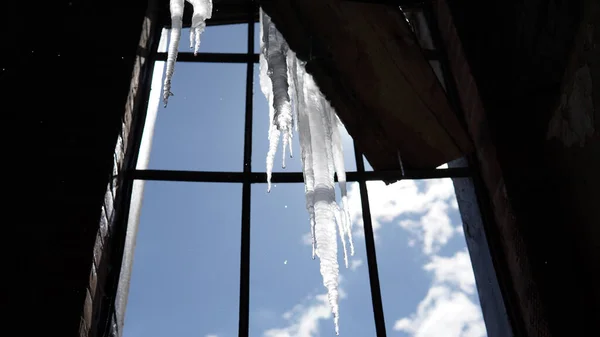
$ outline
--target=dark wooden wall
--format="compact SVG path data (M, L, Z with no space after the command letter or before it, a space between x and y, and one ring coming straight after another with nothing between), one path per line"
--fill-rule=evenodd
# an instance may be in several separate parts
M600 314L600 177L600 14L598 1L500 1L438 0L436 6L440 24L470 130L477 149L478 163L484 179L495 222L488 233L506 302L518 336L575 336L597 331Z
M7 252L3 257L3 278L9 282L3 289L2 307L11 330L19 336L78 336L81 323L90 312L83 310L86 297L90 297L90 275L105 193L113 168L115 145L121 130L134 64L138 50L147 0L122 1L117 4L98 1L70 0L37 2L19 1L3 2L2 9L0 93L3 102L2 113L10 121L1 123L9 139L4 143L5 153L2 163L11 170L4 180L8 182L10 203L3 206L4 216L3 227L9 230L1 235Z

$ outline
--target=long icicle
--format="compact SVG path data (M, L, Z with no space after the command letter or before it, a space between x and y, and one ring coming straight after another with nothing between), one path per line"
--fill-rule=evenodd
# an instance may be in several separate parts
M165 107L167 106L169 97L173 95L171 91L171 84L178 52L178 47L181 34L183 13L184 9L184 0L170 0L171 26L171 32L169 42L166 69L166 74L163 86L163 102Z
M311 134L308 119L308 111L304 95L304 75L305 71L299 60L292 54L292 61L293 85L295 89L295 110L297 111L299 139L301 151L302 168L305 186L306 207L309 214L309 221L311 234L312 252L312 258L315 259L316 253L315 221L314 208L314 174L312 158Z
M338 186L340 190L341 198L341 224L340 235L342 238L347 235L350 247L350 255L354 256L354 244L352 236L352 226L347 195L347 185L342 142L339 130L339 126L341 123L333 108L328 104L331 121L332 130L332 144L333 160L338 180ZM344 247L344 252L346 267L348 269L348 260L346 251Z
M277 30L268 16L261 11L260 16L261 34L260 75L261 89L268 99L269 107L269 149L266 160L267 168L267 174L268 192L271 188L271 180L273 163L280 137L283 133L283 151L282 167L285 167L285 159L287 147L291 145L293 128L293 121L292 110L289 93L287 55L289 48L286 41Z
M320 262L320 271L323 278L323 283L327 290L329 303L334 317L335 333L339 335L339 319L338 288L339 266L337 260L337 244L335 214L335 192L333 174L333 169L328 140L329 126L326 122L326 113L321 94L310 74L304 74L304 92L308 113L309 126L311 133L312 159L314 175L314 201L316 252Z
M306 72L303 61L298 60L266 14L261 11L261 40L260 73L261 88L267 98L269 105L269 150L267 156L267 179L270 190L273 161L277 150L279 139L283 136L284 167L286 150L289 145L291 155L291 138L295 129L298 133L301 150L302 167L305 185L306 207L309 215L313 253L313 259L318 256L320 263L320 270L328 295L328 301L333 314L336 334L339 334L339 306L338 301L339 265L337 261L337 233L343 246L345 267L348 267L348 257L346 244L349 243L350 255L354 255L354 246L351 234L351 221L348 208L346 178L341 139L338 128L339 122L334 110L320 91L311 75ZM335 175L337 173L341 195L341 205L336 204Z
M206 26L205 20L212 18L212 0L186 0L193 5L193 12L191 25L190 32L190 49L194 49L194 55L197 55L200 45L200 36L204 30Z
M163 84L163 102L165 107L167 106L169 97L174 95L171 91L171 85L176 61L178 53L179 42L181 36L182 22L185 0L170 0L171 26L171 32L169 41L165 80ZM190 32L190 47L194 46L194 54L196 55L199 49L200 43L200 36L206 25L205 20L211 18L212 14L212 0L186 0L193 5L193 11L192 24Z

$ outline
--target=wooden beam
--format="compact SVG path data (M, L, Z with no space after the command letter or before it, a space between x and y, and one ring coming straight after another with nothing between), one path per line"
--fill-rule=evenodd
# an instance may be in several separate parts
M449 105L444 91L416 41L414 35L398 7L349 1L321 0L282 0L278 1L261 1L261 6L277 26L299 58L307 62L307 71L313 75L321 90L331 102L349 132L374 169L379 170L399 169L399 152L406 168L432 168L460 157L472 150L472 144Z

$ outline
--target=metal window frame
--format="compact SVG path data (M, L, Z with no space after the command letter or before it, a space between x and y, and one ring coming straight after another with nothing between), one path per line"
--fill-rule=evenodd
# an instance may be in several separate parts
M246 23L248 27L246 53L200 53L196 54L183 52L178 53L178 62L200 62L239 63L246 64L245 112L243 172L194 171L135 169L137 154L133 154L124 169L122 180L124 194L120 202L124 210L121 214L129 212L127 205L131 199L131 187L136 180L219 183L242 183L242 191L239 315L238 337L249 337L249 316L250 288L251 184L266 183L266 172L253 172L251 163L252 151L253 99L254 66L260 58L254 51L254 45L257 1L249 0ZM347 173L347 182L358 182L361 199L362 216L364 225L365 243L376 336L386 337L384 314L377 263L376 250L366 181L398 181L407 179L470 178L477 175L470 167L455 167L439 169L385 171L366 171L362 153L355 145L354 150L357 171ZM448 69L445 51L442 47L437 50L429 51L425 58L429 60L436 59L442 62L442 70L448 90L447 94L453 108L460 110L455 84ZM302 172L292 172L288 173L274 172L271 181L279 183L303 183ZM121 335L116 331L119 327L109 326L114 312L108 312L107 325L102 336ZM122 224L118 226L117 247L123 239L127 229L126 216L119 220ZM143 112L135 120L137 138L141 138L146 106L142 108ZM166 53L157 53L155 48L151 54L150 64L162 60L166 60ZM148 93L152 75L150 75L143 84ZM123 247L116 251L116 261L123 255ZM120 265L116 265L114 273L118 280ZM430 23L430 29L438 30L438 26ZM425 6L420 8L430 13L430 8ZM421 4L418 0L410 4ZM158 47L157 40L153 46Z

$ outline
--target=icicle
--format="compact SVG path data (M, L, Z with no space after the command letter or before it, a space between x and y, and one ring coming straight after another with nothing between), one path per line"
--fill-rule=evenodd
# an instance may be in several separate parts
M299 89L297 83L297 74L298 60L295 54L292 50L288 50L287 56L289 87L288 93L289 91L290 100L292 104L292 119L293 129L298 133L298 118L299 100L298 91ZM291 144L290 146L290 152L291 150Z
M279 141L280 135L280 131L273 124L270 127L269 135L268 140L269 138L269 149L266 162L267 168L267 177L268 187L267 192L270 192L271 188L271 184L272 170L274 162L274 159Z
M285 168L285 156L287 147L292 155L291 143L294 129L298 132L301 151L302 167L305 185L306 208L309 214L312 244L312 258L318 257L324 285L328 292L328 300L333 314L336 334L339 334L339 320L338 289L339 267L337 259L337 235L339 233L344 252L344 263L348 267L347 241L349 243L351 256L355 253L351 232L351 221L348 208L346 180L341 139L338 128L339 121L334 110L322 94L310 74L306 73L304 65L288 47L286 42L265 13L260 12L261 27L260 81L262 90L269 103L269 150L267 156L267 179L270 191L272 168L279 140L283 134L283 164ZM341 197L341 208L336 202L334 177L337 172Z
M288 143L292 143L289 140L289 135L287 132L283 134L282 151L282 168L285 168L286 166L285 161L286 157L286 153L288 145Z
M312 158L314 177L314 203L315 225L316 253L320 261L320 271L323 278L323 283L328 292L328 299L334 318L336 334L339 334L339 325L338 284L339 266L337 260L337 244L335 214L335 192L330 153L330 142L328 142L331 124L324 123L327 119L327 112L322 100L322 95L313 80L311 75L304 74L304 92L308 113L308 119L311 136Z
M304 78L305 70L294 56L294 61L291 66L293 75L292 82L296 90L296 108L298 117L299 133L299 140L301 148L302 169L304 178L305 186L306 207L309 214L310 227L311 231L312 253L312 258L315 259L316 253L315 221L314 206L314 174L312 158L311 132L308 117L309 111L304 96Z
M261 60L265 60L260 62L261 89L268 99L269 105L273 110L269 117L269 152L267 156L267 167L268 191L270 191L273 159L276 152L281 132L283 134L283 152L282 167L285 167L285 157L287 148L291 143L292 139L293 125L292 109L288 89L288 74L287 55L289 48L286 42L273 24L268 16L261 11L260 17L261 29ZM271 125L276 126L277 132L271 130Z
M168 98L173 95L171 91L171 83L174 72L174 68L178 52L178 47L181 33L183 12L184 10L184 0L170 0L171 26L171 33L169 41L167 62L166 69L166 74L163 86L163 98L164 106L166 107L168 103Z
M290 97L291 107L291 123L294 131L298 132L298 103L297 84L296 86L297 78L296 70L297 66L297 59L295 53L289 49L288 49L286 57L288 82L288 96ZM291 127L289 133L290 137L289 146L290 158L293 158L293 153L292 140L293 134Z
M266 49L268 45L268 28L265 32L265 27L266 23L264 22L268 17L264 16L261 9L260 14L261 27L260 34L260 42L259 69L259 78L261 90L267 99L269 110L269 125L268 132L269 148L266 160L266 166L268 187L267 191L270 192L271 188L271 180L274 158L277 148L280 134L273 122L275 111L273 104L273 86L270 78L268 75L268 62Z
M185 0L170 0L171 26L171 33L169 41L166 74L163 86L163 98L164 106L167 106L169 97L173 95L171 91L171 84L178 52L178 48L181 34L183 13ZM186 0L193 5L193 11L192 24L190 32L190 46L195 42L194 54L197 54L200 43L200 35L203 31L205 27L205 20L211 18L212 14L212 0Z
M200 45L200 36L204 30L206 25L205 21L211 18L212 14L212 0L186 0L193 5L193 12L190 33L190 49L194 48L194 55L197 55Z
M338 180L338 184L340 191L342 204L341 211L341 215L342 223L340 224L342 229L339 234L342 238L347 235L350 247L350 255L354 256L354 245L352 235L352 226L350 214L347 197L347 185L345 167L344 163L342 142L338 127L341 123L333 108L329 105L329 109L332 126L332 142L333 160ZM346 267L348 268L347 254L344 250Z

